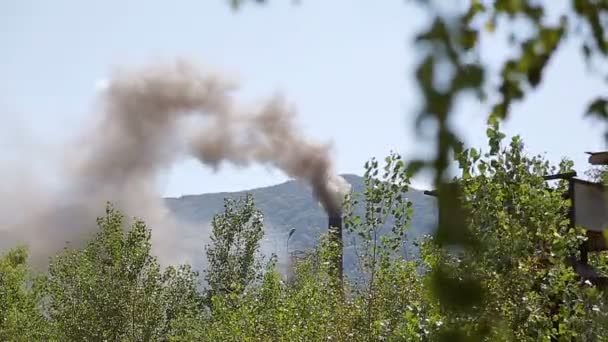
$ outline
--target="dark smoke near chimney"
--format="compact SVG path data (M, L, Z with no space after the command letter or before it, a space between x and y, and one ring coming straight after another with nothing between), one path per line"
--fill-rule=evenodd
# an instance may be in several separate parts
M78 134L78 140L62 148L61 155L67 158L54 161L62 167L58 173L62 187L55 189L38 184L37 179L21 179L19 184L33 185L29 192L3 187L0 196L13 199L10 207L0 216L11 217L0 222L0 249L23 243L29 245L33 259L39 265L46 264L47 258L63 248L67 240L76 245L89 238L95 227L95 218L103 213L105 201L110 201L129 216L141 217L152 229L152 242L155 253L164 262L188 262L182 253L184 241L178 239L174 233L176 221L164 204L156 185L157 178L173 164L187 157L192 157L217 170L224 161L240 166L264 164L278 168L291 177L307 182L330 217L339 217L344 196L351 186L334 172L329 145L316 143L305 137L295 124L295 112L280 95L274 96L253 106L242 105L235 100L236 83L212 70L201 68L189 60L179 59L172 62L155 64L133 69L117 68L100 91L94 126ZM24 172L15 171L14 178L23 178Z

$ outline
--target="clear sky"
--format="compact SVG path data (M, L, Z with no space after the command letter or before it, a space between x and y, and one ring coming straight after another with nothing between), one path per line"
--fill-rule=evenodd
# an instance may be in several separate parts
M270 95L276 90L283 92L298 109L298 120L307 134L319 140L333 142L337 168L340 173L362 173L362 164L371 156L384 157L391 149L400 152L407 158L425 156L430 148L417 140L411 127L418 102L418 94L411 77L417 54L410 38L425 22L424 12L404 1L324 0L303 0L299 6L292 6L290 1L271 1L269 6L246 6L239 12L233 12L225 1L185 0L175 2L143 0L78 1L74 0L37 1L0 1L0 116L0 136L13 136L20 132L44 145L62 142L75 135L91 115L96 83L107 76L113 65L147 63L159 57L187 56L238 74L243 81L242 95L247 100ZM577 44L570 43L562 48L550 65L542 86L525 102L515 106L512 119L507 123L507 133L522 135L531 153L545 153L555 163L565 156L574 159L579 171L587 168L584 151L603 149L602 133L605 127L582 116L582 109L590 99L606 90L601 80L589 76L580 58ZM287 178L279 172L263 167L240 169L225 165L217 174L190 160L177 165L161 179L163 194L173 196L195 193L240 190L277 183ZM453 122L470 145L482 146L486 143L484 125L487 109L468 100ZM32 156L19 152L23 145L15 140L0 138L0 157L12 156L33 164ZM496 62L505 56L507 50L487 37L482 41L484 59Z

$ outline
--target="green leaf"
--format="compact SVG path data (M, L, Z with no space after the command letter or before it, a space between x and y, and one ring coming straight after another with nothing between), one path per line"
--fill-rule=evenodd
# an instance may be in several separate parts
M588 106L586 113L586 115L590 116L594 116L601 119L605 119L604 120L608 119L608 98L599 98L595 100Z

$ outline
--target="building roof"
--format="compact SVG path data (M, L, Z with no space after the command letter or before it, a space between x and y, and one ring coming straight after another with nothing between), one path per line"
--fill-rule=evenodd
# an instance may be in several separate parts
M588 160L590 164L595 165L608 165L608 151L605 151L601 152L584 152L590 156Z

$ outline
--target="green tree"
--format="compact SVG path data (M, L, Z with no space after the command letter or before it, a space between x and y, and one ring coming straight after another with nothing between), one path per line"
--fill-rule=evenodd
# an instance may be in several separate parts
M359 298L365 300L359 304L365 309L364 324L360 324L358 334L366 336L370 340L376 340L382 337L385 331L393 329L387 325L394 325L400 318L395 312L388 308L388 302L400 297L398 293L387 291L393 285L398 286L393 288L403 289L399 284L393 283L390 274L397 274L399 268L411 266L403 261L405 239L410 220L413 213L412 204L407 197L410 181L408 170L400 155L393 153L384 159L385 165L381 167L376 159L372 159L365 164L365 172L364 177L365 187L364 194L365 212L363 217L356 214L355 209L359 201L359 194L353 193L345 203L345 228L356 236L357 250L363 281L355 287ZM391 228L387 231L382 229L389 221Z
M150 253L150 243L151 231L138 219L127 231L124 226L124 216L108 205L105 217L98 218L99 232L83 249L67 249L51 261L46 282L47 302L47 312L51 320L58 340L83 341L95 340L106 341L150 341L165 340L170 331L172 321L183 315L199 315L202 305L196 290L196 275L188 266L170 267L163 272L156 260Z
M336 289L330 261L336 255L329 237L325 235L321 239L319 247L303 260L297 263L293 280L288 283L283 282L275 267L274 261L267 265L260 281L249 287L247 291L239 294L233 292L225 295L216 295L211 298L213 311L203 320L190 320L182 322L181 335L174 337L175 341L321 341L329 340L344 341L350 340L354 337L352 324L355 320L351 318L358 308L353 305L347 305L341 300L340 291Z
M460 140L450 124L457 101L472 92L492 108L488 116L491 152L495 152L502 134L495 129L500 121L508 117L514 103L524 100L527 93L542 84L545 69L554 54L567 39L576 39L581 45L581 58L592 66L594 61L604 60L608 55L608 38L605 17L608 12L608 1L572 0L556 22L547 21L546 13L551 2L497 0L488 2L471 0L466 11L443 15L436 9L437 1L418 1L421 5L428 9L431 19L429 27L418 35L416 43L425 53L415 73L424 100L419 112L417 123L432 121L438 128L434 138L436 152L433 160L414 162L414 169L427 168L435 172L435 186L440 189L438 201L440 209L447 217L439 221L438 232L443 244L474 251L488 241L482 239L475 242L476 235L468 229L465 219L468 215L457 189L448 184L447 173L452 153L459 153ZM479 35L488 32L505 32L516 55L504 61L497 86L489 83L488 72L480 55ZM604 98L591 99L587 108L582 108L581 112L604 120L608 118L608 101ZM437 277L435 283L443 282L446 293L454 290L453 284L462 280L454 274L441 272L445 265L438 263L435 267ZM446 88L436 82L438 65L449 66L454 70ZM470 289L479 288L483 279L472 276L469 280ZM528 35L515 34L515 27L527 26ZM478 304L471 299L468 305L463 305L460 309L469 310ZM595 73L605 77L602 70L597 69ZM439 296L447 300L455 296Z
M263 234L263 214L255 208L252 194L247 194L245 198L237 200L225 199L224 212L215 216L212 221L211 243L206 249L208 268L206 272L206 279L209 287L208 295L212 296L217 294L240 293L258 276L261 269L259 254L259 247Z
M458 154L462 175L440 190L457 197L460 207L444 206L439 218L462 224L449 231L439 230L432 240L434 247L426 247L434 252L424 255L431 271L430 286L444 314L442 333L448 336L474 337L478 339L532 341L556 339L565 340L595 340L605 335L606 299L597 288L583 284L565 260L577 256L579 247L584 238L582 229L572 227L568 218L569 201L563 198L567 190L566 183L549 184L543 179L544 175L571 170L572 163L565 160L558 167L552 166L540 156L529 156L524 153L523 144L519 137L514 137L506 148L500 147L504 135L494 126L489 129L490 149L485 155L475 149L465 149ZM438 248L453 251L448 254L438 252ZM458 236L445 236L456 232Z
M40 309L42 294L39 277L34 276L32 271L27 264L27 251L25 247L17 247L3 254L0 260L0 341L18 341L49 340L48 324Z

